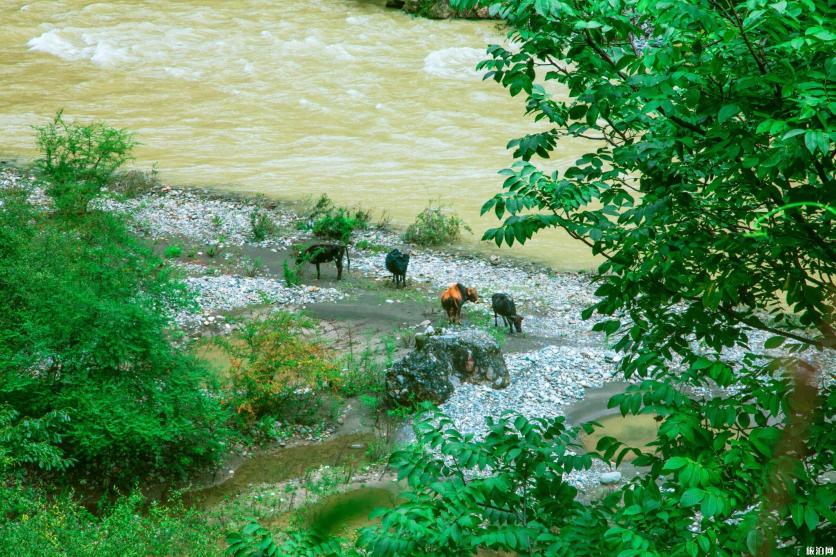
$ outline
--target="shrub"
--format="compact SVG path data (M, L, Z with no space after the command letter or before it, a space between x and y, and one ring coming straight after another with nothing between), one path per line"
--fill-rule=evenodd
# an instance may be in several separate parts
M177 245L170 245L165 248L164 252L164 256L169 259L174 258L179 258L182 254L182 248Z
M311 320L286 312L275 312L267 317L247 323L241 331L241 343L218 342L231 357L229 396L227 402L243 420L246 426L251 426L265 416L277 417L284 423L310 422L320 407L320 394L327 389L334 389L340 384L338 371L329 353L322 344L303 338L303 329L313 327Z
M285 283L287 287L292 287L301 284L301 270L299 265L289 265L286 259L283 263L283 276Z
M253 240L258 242L276 234L277 228L266 212L260 209L256 209L251 212L250 217L251 233Z
M367 214L361 211L356 211L352 214L343 208L340 208L335 211L322 216L315 221L312 228L314 235L319 237L336 240L346 243L350 241L352 233L358 229L365 229L368 225L368 218Z
M40 462L68 462L70 473L102 480L127 480L150 473L175 476L214 462L224 448L227 415L212 396L213 388L199 362L171 346L172 310L191 305L186 286L173 280L170 272L147 246L130 234L121 216L92 212L73 220L36 210L23 199L6 191L0 191L0 322L0 399L5 405L5 427L25 431L32 448L18 447L20 435L0 435L0 454L12 455L20 466L50 468Z
M472 230L457 216L453 214L445 214L441 209L430 205L417 215L415 222L408 227L404 235L404 240L410 243L425 246L432 246L452 243L460 238L462 229L472 233Z
M86 125L65 122L60 110L50 124L35 127L37 144L43 156L35 164L41 177L47 181L47 192L53 199L57 208L62 211L74 213L84 213L89 203L108 182L114 171L131 157L130 153L136 142L128 131L108 127L105 123L96 122Z
M335 206L333 202L327 195L323 194L317 201L309 212L307 221L299 222L299 228L312 230L314 235L320 237L348 243L354 230L363 230L369 227L371 212L360 209L349 210Z
M352 352L341 360L341 377L340 392L347 397L352 397L362 393L381 393L384 389L386 369L393 363L394 345L387 345L381 348L375 348L368 346L357 355Z
M184 508L181 504L163 506L156 503L148 504L138 491L128 496L119 496L97 516L92 514L70 495L64 494L48 498L44 492L38 489L16 485L7 486L0 484L0 554L24 557L88 557L109 556L142 557L150 555L193 555L221 557L223 553L218 543L223 535L219 527L209 523L201 513Z
M137 197L147 193L161 186L161 183L158 176L158 169L155 167L149 170L133 169L116 172L111 176L107 184L109 190L130 197Z

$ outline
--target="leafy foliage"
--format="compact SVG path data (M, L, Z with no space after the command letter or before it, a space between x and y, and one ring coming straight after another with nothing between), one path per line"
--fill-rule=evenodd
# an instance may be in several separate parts
M579 544L602 536L607 524L595 507L585 507L576 501L577 490L563 479L567 473L588 468L592 460L591 455L576 455L570 450L577 432L565 426L563 418L531 420L510 412L497 419L488 418L489 432L482 441L459 433L449 418L437 412L425 412L415 423L417 443L393 454L391 463L398 469L398 478L407 480L411 489L401 496L407 501L394 509L375 511L381 518L380 526L367 528L360 534L359 543L373 556L419 555L473 556L480 547L523 555L572 555ZM603 548L599 545L594 550L600 555Z
M552 545L537 554L688 555L770 554L774 549L813 545L836 536L835 489L820 478L833 471L833 381L816 365L833 357L836 248L832 215L820 206L834 206L832 81L834 73L832 15L826 2L810 0L773 2L652 2L644 0L538 1L454 1L454 6L465 10L481 4L508 23L514 49L492 44L481 67L513 96L523 94L529 115L550 128L509 142L518 161L505 171L503 190L483 206L505 221L483 237L500 245L526 241L543 228L560 227L604 259L597 276L599 301L582 314L605 317L593 327L615 339L625 377L640 381L610 401L624 413L652 412L663 418L654 448L646 453L605 436L597 446L601 457L618 465L628 452L650 470L611 496L574 514L571 504L544 522L560 532L558 544L584 529L597 544ZM453 539L456 519L478 512L485 499L457 497L457 505L445 504L443 491L388 513L384 522L391 535L369 535L365 541L383 554L472 553L476 544L515 550L511 541L459 529ZM563 171L540 169L565 136L592 139L589 152ZM421 489L442 491L450 480L435 482L420 454L411 456ZM765 332L767 349L783 348L786 357L769 357L755 350ZM504 524L502 518L476 514L481 527L489 531ZM495 500L512 502L521 488L502 485ZM753 223L766 214L760 235ZM457 435L451 427L435 435Z
M182 248L179 245L173 244L166 247L163 254L165 258L172 259L179 258L183 252Z
M171 310L191 303L184 285L173 280L170 272L148 247L131 235L119 217L91 211L82 217L53 215L28 205L24 192L0 191L0 325L0 406L3 416L0 452L8 464L48 470L69 468L68 472L100 481L124 481L149 474L177 475L215 461L229 432L225 429L226 414L211 394L213 387L205 381L205 372L198 362L171 345Z
M304 228L312 230L314 236L340 241L347 244L355 230L363 230L369 227L371 216L370 212L359 208L351 210L336 206L328 196L323 194L317 201L310 212L308 221L304 223Z
M432 246L448 244L454 242L460 238L462 230L473 232L457 215L444 213L441 208L430 205L418 214L414 223L409 226L404 234L404 241L423 246Z
M358 557L358 553L343 547L343 541L338 538L325 538L309 530L290 531L282 534L283 540L279 542L275 540L272 533L253 520L246 524L238 531L227 535L227 547L226 554L235 557L270 557L288 555L303 557Z
M102 556L114 555L136 557L152 555L170 555L219 556L223 554L217 543L222 534L196 511L184 509L179 505L164 507L155 503L149 505L138 491L128 496L120 496L95 517L71 496L64 494L49 499L41 489L16 485L0 485L0 554L25 557Z
M242 343L219 342L232 358L228 404L248 423L252 423L266 416L281 418L282 422L299 422L310 421L318 409L321 392L338 388L339 376L337 368L323 345L306 339L302 335L303 330L312 326L311 322L303 317L286 312L274 312L265 318L247 323L240 334Z
M271 236L275 235L278 231L276 226L265 211L260 209L256 209L251 212L250 216L251 232L253 240L257 242L262 241Z
M301 264L289 264L287 260L284 260L282 265L283 277L285 283L287 287L297 286L301 284Z
M47 190L59 210L75 213L85 212L89 203L109 181L114 171L131 158L130 151L137 144L129 132L109 127L103 123L96 122L85 125L66 122L60 110L50 124L35 127L37 134L37 143L43 157L37 161L37 169L48 184Z

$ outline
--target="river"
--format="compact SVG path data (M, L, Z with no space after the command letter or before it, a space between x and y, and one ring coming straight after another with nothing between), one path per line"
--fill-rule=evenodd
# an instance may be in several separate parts
M340 204L364 206L387 212L396 226L405 227L430 200L453 209L474 229L463 241L476 245L482 231L498 222L492 215L479 216L479 208L502 184L496 172L511 163L507 140L539 129L524 113L524 105L492 81L483 81L474 68L488 43L503 41L503 31L491 21L430 21L383 8L382 1L337 0L155 1L84 2L76 0L25 2L3 0L0 15L3 37L0 41L0 154L29 157L35 154L32 125L43 123L61 107L69 119L98 119L135 131L142 144L136 151L136 167L158 165L163 179L176 184L221 187L293 200L326 192ZM596 263L585 246L557 231L550 231L514 253L565 270L589 269ZM550 166L563 168L593 146L582 140L562 141Z

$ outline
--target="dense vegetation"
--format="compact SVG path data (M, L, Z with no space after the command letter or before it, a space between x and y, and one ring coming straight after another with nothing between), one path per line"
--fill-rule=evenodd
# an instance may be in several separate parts
M582 506L575 504L561 474L584 463L569 455L559 421L534 425L519 417L497 425L484 444L463 438L445 421L422 437L425 448L438 448L447 461L428 451L400 454L395 460L415 490L408 503L383 515L382 528L362 536L375 555L471 555L481 546L534 555L766 555L825 543L836 535L835 490L821 475L833 471L834 401L830 380L807 353L836 347L833 327L836 265L833 216L821 206L834 205L832 80L834 75L832 16L826 2L570 2L538 0L529 2L482 2L508 23L518 51L492 45L482 68L513 95L524 93L528 112L552 128L510 142L519 161L505 171L504 190L483 207L506 221L484 235L498 244L524 242L541 229L558 226L605 258L598 275L600 302L584 313L606 317L594 327L608 334L622 353L623 376L641 381L610 401L624 413L652 412L663 418L653 452L643 452L606 437L598 445L600 457L617 465L629 451L649 471L605 499ZM602 145L561 173L541 170L533 160L548 158L565 136L594 138ZM767 348L783 348L784 357L755 356L754 333L768 332ZM565 102L550 96L549 80L569 90ZM489 474L480 480L463 473L467 468ZM742 359L731 358L733 347L746 353ZM461 0L453 3L467 9L477 2ZM520 491L532 501L520 505ZM758 217L766 233L755 230Z
M138 490L122 496L136 485L148 486L186 480L219 460L233 445L282 439L303 423L311 430L333 419L339 393L376 397L383 379L376 353L337 361L320 342L306 338L315 322L283 312L244 323L239 334L223 342L233 364L221 375L195 356L173 319L176 312L195 308L192 295L153 248L133 233L125 217L98 209L97 198L106 187L133 196L157 185L144 174L115 171L131 156L132 135L101 123L81 124L64 121L60 112L54 121L36 130L43 157L35 165L38 181L50 198L45 202L34 197L29 186L0 188L0 505L0 553L28 555L211 555L222 553L223 527L204 513L147 501ZM255 241L276 232L265 212L254 211L251 223ZM184 253L180 246L168 245L163 256L176 259ZM241 521L237 513L227 519Z
M171 344L171 311L189 303L188 294L156 256L130 233L120 218L88 208L91 192L98 191L110 176L101 167L103 160L124 160L127 154L111 154L110 149L125 150L130 146L124 142L101 144L113 136L101 123L86 127L64 124L60 119L40 132L39 137L50 137L41 168L58 211L47 211L29 204L25 192L4 191L0 221L0 385L5 434L0 440L0 452L15 462L46 470L65 470L100 483L131 480L139 471L172 477L215 461L227 436L224 415L199 362ZM93 134L90 153L74 142ZM49 161L50 154L70 151L74 154Z

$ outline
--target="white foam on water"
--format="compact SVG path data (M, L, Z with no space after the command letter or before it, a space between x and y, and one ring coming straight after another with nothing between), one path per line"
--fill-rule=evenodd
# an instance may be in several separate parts
M92 47L92 55L90 55L90 61L97 65L105 67L112 67L131 60L131 58L125 49L115 47L104 41L97 41Z
M42 52L55 56L64 60L88 60L96 65L104 67L112 67L133 60L127 49L115 46L106 40L96 35L89 33L71 33L67 30L51 29L28 41L27 45L31 51Z
M47 53L65 60L76 60L84 58L83 49L76 46L69 40L61 35L58 30L53 29L43 33L37 37L31 39L27 42L28 50Z
M356 58L348 52L344 45L339 43L333 44L324 43L315 36L309 35L303 40L290 40L283 43L283 49L290 53L314 56L324 56L333 61L351 61Z
M451 47L430 52L424 59L424 71L431 75L444 78L469 80L482 78L482 72L476 70L475 66L486 57L484 50L470 47Z

